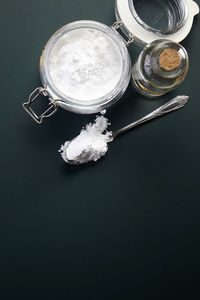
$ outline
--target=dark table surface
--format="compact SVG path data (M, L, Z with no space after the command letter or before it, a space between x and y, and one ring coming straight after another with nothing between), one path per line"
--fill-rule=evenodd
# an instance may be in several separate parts
M112 123L111 129L116 129L140 117L156 108L178 94L185 94L191 97L190 103L183 109L147 124L120 137L111 145L106 157L99 162L79 167L72 167L65 164L60 157L58 149L65 140L74 137L85 123L93 120L94 116L77 115L60 109L57 114L40 126L36 125L21 108L21 104L35 87L40 86L38 67L39 58L44 45L49 38L58 28L71 21L82 19L91 19L110 25L114 22L114 1L109 0L34 0L1 0L0 18L1 42L1 184L0 211L0 299L67 299L71 300L82 299L200 299L200 203L199 190L200 148L199 129L200 99L199 95L200 77L199 73L200 61L199 16L196 17L192 31L182 44L186 47L190 56L190 71L183 85L173 92L158 99L150 100L136 94L130 85L122 101L107 113ZM133 63L141 49L135 45L131 45L130 50Z

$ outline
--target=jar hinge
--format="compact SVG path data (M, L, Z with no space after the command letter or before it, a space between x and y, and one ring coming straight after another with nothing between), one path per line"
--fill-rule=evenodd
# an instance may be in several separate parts
M126 45L128 47L133 41L134 43L134 36L132 35L131 34L128 40L124 40L126 39L118 32L118 29L121 29L122 25L123 25L122 22L114 22L114 24L110 27L117 32L120 36Z
M44 118L50 117L51 116L57 111L58 107L58 102L61 100L53 100L50 96L48 91L42 87L38 87L30 94L28 102L23 103L22 106L29 115L39 124L41 124ZM46 111L39 115L36 114L31 107L32 103L41 95L45 96L43 97L48 97L50 102L49 104L49 108Z

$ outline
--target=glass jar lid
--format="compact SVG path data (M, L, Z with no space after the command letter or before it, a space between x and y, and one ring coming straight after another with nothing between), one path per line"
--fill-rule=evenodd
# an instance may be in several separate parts
M194 16L199 13L199 8L197 4L192 0L156 0L152 1L146 0L116 0L116 13L117 21L122 23L122 28L126 35L130 36L131 35L134 37L136 42L142 45L152 42L159 39L164 38L178 42L182 41L186 37L190 31L192 26Z

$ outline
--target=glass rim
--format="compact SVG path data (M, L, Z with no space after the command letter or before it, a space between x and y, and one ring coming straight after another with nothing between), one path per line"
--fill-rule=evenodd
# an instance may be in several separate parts
M147 30L153 32L163 34L161 35L166 35L171 34L176 32L181 28L183 27L186 22L188 15L188 8L185 0L181 0L176 3L178 3L180 8L181 8L182 15L181 20L177 26L170 30L161 30L149 25L142 20L138 14L133 3L133 0L128 0L130 10L135 20L143 27Z

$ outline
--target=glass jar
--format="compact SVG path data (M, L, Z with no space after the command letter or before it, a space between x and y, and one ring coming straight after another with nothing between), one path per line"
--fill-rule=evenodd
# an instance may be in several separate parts
M59 99L60 106L70 111L83 114L95 113L111 106L123 95L129 83L131 70L131 62L127 47L115 30L103 24L92 21L78 21L66 25L55 33L48 42L41 57L40 64L40 72L42 84L51 96L55 99ZM99 44L98 47L101 47L100 42L106 43L105 50L103 46L99 53L104 50L103 54L107 55L110 50L114 57L113 62L119 66L115 69L118 74L108 74L113 76L117 75L115 79L111 78L106 78L111 86L107 87L107 83L103 82L102 89L100 93L95 93L94 98L89 96L89 94L93 94L96 87L90 86L85 94L84 99L81 98L81 95L77 95L76 88L70 91L71 86L65 93L65 89L60 87L57 80L53 80L51 67L53 59L57 59L57 65L60 63L57 58L59 54L59 46L63 50L59 44L67 43L71 39L75 39L75 35L76 33L78 40L80 36L85 34L85 39L89 39L87 42L87 48L91 47L90 51L87 56L83 53L85 49L81 49L81 54L85 56L78 61L82 65L80 69L71 72L79 72L78 76L80 75L85 76L83 83L85 85L91 76L95 76L95 72L99 71L97 65L95 70L93 71L94 66L88 66L88 57L94 48L88 43L92 43L92 39L98 39ZM95 63L99 63L104 59L103 57L93 62ZM105 71L101 68L104 77L106 77ZM81 79L77 77L76 83L81 81ZM92 72L90 76L85 72ZM86 66L89 70L83 70ZM69 67L73 67L71 63ZM69 58L65 57L62 60ZM82 87L79 83L78 86ZM75 77L78 74L74 74ZM103 67L106 68L105 64Z
M172 41L164 40L159 40L151 43L147 45L140 54L137 61L133 67L132 72L132 81L135 88L138 92L146 96L153 97L162 95L176 88L179 84L183 82L187 74L189 65L189 61L187 52L183 46L179 44Z

